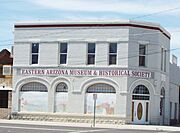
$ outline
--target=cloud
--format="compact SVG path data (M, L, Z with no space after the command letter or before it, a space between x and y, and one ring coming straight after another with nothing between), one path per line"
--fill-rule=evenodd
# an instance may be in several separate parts
M76 11L95 12L112 12L128 14L145 14L152 13L168 9L171 9L177 7L177 5L180 5L180 1L176 0L172 2L173 1L166 0L162 1L162 0L151 1L143 0L129 1L131 0L110 0L112 1L106 0L93 0L89 1L85 0L35 0L34 3L45 8L52 9L67 11ZM171 14L171 12L167 11L168 14ZM179 9L178 12L180 11Z

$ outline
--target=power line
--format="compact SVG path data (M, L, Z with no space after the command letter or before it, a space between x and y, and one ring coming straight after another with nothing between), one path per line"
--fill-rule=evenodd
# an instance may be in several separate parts
M139 55L140 54L126 57L116 58L121 60L122 59L128 59L132 58L139 57ZM146 54L146 56L151 55L162 53L158 51L155 52L154 52ZM171 51L178 50L180 50L180 46L179 48L176 48L168 50L167 49L167 53ZM82 65L82 61L76 61L75 64L72 65ZM106 61L106 62L109 60L105 59L107 60L100 60L94 62L97 63L98 63ZM149 67L149 66L146 68L153 69L158 69L155 67ZM137 66L129 65L132 67L138 67L139 69L139 66Z
M129 57L129 55L122 57L117 58L117 60L131 59L132 58L139 57L139 50L138 52L137 50L135 54L134 55L130 55ZM146 56L150 55L154 55L157 54L162 53L162 52L158 50L159 51L153 51L158 49L153 49L152 51L148 51L148 54L147 52ZM171 51L180 50L180 47L177 48L171 49L170 49L165 52L169 53ZM82 63L82 61L77 61L72 63L75 63L72 65L81 65ZM103 60L99 60L95 62L98 63L106 61L107 63L108 59L101 59ZM80 57L71 57L71 59L76 58L82 58ZM154 67L149 67L147 68L156 69L155 67L153 68ZM133 54L131 53L134 52L136 51L132 51L132 52L129 53ZM133 67L132 64L131 67ZM133 66L136 67L138 66ZM70 59L69 57L68 59Z
M131 20L136 19L137 19L151 16L161 14L163 13L172 11L180 9L180 7L175 7L177 8L172 8L164 10L163 10L156 12L144 15L142 15L130 18L130 20L133 19Z
M41 37L51 35L56 35L64 33L71 32L79 30L92 30L93 28L94 27L90 28L92 27L88 27L86 28L82 28L72 29L74 30L70 29L66 31L54 32L50 33L48 32L42 32L46 34L44 34L33 36L28 36L21 38L17 38L20 39L24 39L28 38ZM130 34L128 35L136 36L141 35L156 34L161 34L161 32L157 31L159 32L152 32L140 33ZM11 41L13 41L13 39L10 39L6 40L0 40L0 42ZM170 31L173 32L180 32L180 30L176 30L174 31ZM127 36L125 35L123 36L119 36L117 37L122 37Z
M131 37L131 39L126 42L129 43L138 43L138 41L147 41L148 45L155 45L153 44L157 45L155 44L160 45L160 42L154 42L151 40L152 41L148 40L142 39L144 40L136 39L132 39ZM141 33L135 34L129 34L135 36L139 35L150 34L156 34L161 32L153 32L151 33L150 31L149 33L145 33L139 34ZM13 44L3 44L5 45L0 45L1 46L9 46ZM139 52L137 51L131 51L131 53L135 52ZM120 36L123 37L127 37L127 35L123 35L125 36ZM73 40L76 41L78 41L78 39ZM152 50L154 49L150 50L153 51L157 49ZM54 33L52 34L56 34L58 33ZM33 37L35 37L34 35ZM109 43L108 41L107 43ZM18 45L20 45L19 43ZM81 39L80 40L81 42Z
M64 31L55 32L53 31L52 33L46 32L42 32L46 34L37 35L35 36L36 35L32 36L26 36L22 38L17 38L20 39L24 39L28 38L41 37L51 35L56 35L69 32L73 32L79 30L91 30L94 28L92 27L89 27L85 28L78 28L71 30L73 29L71 29ZM155 32L149 32L141 33L129 34L127 35L135 36L153 34L161 34L161 32L159 31ZM0 42L11 41L13 41L13 39L9 39L5 40L0 40ZM180 30L173 30L175 31L170 31L173 32L180 32ZM116 37L125 37L126 35L121 36L119 35Z

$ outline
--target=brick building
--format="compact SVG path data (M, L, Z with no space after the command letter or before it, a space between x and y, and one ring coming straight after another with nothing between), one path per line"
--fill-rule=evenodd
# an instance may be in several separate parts
M10 112L11 112L12 90L12 74L11 69L12 71L11 67L12 69L13 59L12 60L11 55L9 51L5 49L3 49L0 53L0 118L7 118Z

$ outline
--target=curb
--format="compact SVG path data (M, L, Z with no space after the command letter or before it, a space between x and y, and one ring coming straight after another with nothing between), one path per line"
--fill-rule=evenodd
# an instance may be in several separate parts
M119 125L105 124L96 124L95 128L101 128L118 129L126 129L143 130L164 131L180 131L180 127L165 126L153 125L125 125L127 124L123 125ZM1 123L12 124L17 124L34 125L39 125L56 126L60 126L77 127L92 127L92 124L84 123L68 123L56 122L40 121L33 121L17 120L4 120L0 119L0 123L3 124Z

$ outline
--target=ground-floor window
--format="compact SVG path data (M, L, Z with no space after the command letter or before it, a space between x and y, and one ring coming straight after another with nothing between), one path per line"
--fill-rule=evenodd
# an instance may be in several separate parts
M173 104L175 105L174 110L174 119L177 119L177 110L178 104L177 103Z
M22 86L22 88L20 90L20 97L19 101L20 107L20 111L31 112L46 112L48 109L48 94L47 87L44 85L40 83L36 82L30 82L32 83L28 83Z
M56 88L55 95L55 112L59 112L64 113L62 112L67 112L67 108L68 98L68 88L67 84L66 84L62 82L58 84Z
M114 88L115 87L111 87L113 86L107 84L99 83L100 84L95 84L90 86L90 87L87 88L86 93L85 111L86 114L93 114L94 106L93 94L97 94L96 109L96 114L107 115L113 115L115 110L116 98L116 92Z
M163 88L161 89L160 102L160 116L163 116L164 118L165 105L165 89Z
M1 90L0 93L0 108L8 108L8 92L10 91L6 90Z

